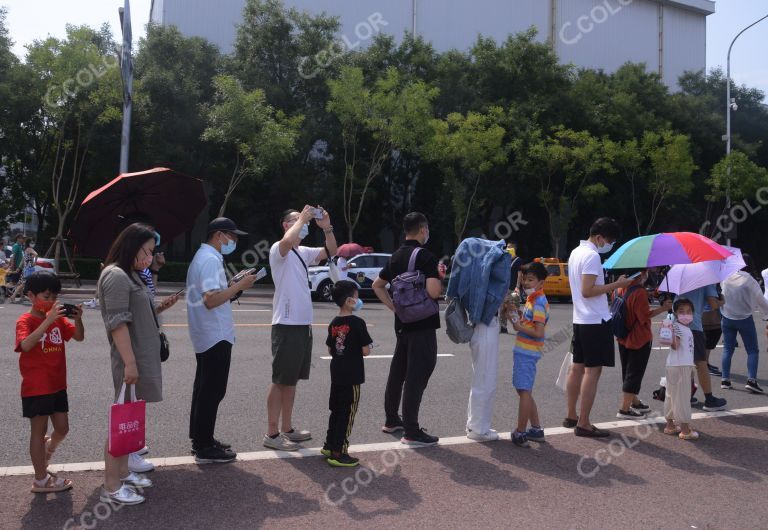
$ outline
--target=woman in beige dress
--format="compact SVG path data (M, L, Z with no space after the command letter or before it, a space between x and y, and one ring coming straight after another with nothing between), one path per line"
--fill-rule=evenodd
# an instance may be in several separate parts
M162 401L162 379L160 353L161 346L156 314L172 306L178 300L177 296L168 297L155 307L149 291L136 272L146 269L152 261L155 244L155 231L147 225L136 223L129 226L119 234L110 250L98 282L97 290L102 314L111 348L111 365L116 399L123 384L135 385L136 397L150 403ZM146 499L137 492L152 486L152 482L144 476L128 471L128 455L118 458L111 456L105 446L105 479L100 498L104 502L127 505L140 504Z

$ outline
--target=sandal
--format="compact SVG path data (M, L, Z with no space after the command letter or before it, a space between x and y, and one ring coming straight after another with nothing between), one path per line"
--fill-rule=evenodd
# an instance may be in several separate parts
M33 479L33 485L31 489L31 493L56 493L65 491L71 489L73 486L73 481L68 479L56 478L49 473L48 474L42 486L38 485L38 481Z
M671 429L665 427L663 431L665 435L679 435L681 432L679 428L675 427Z
M682 440L698 440L699 438L699 433L696 431L692 430L687 434L680 432L679 437Z

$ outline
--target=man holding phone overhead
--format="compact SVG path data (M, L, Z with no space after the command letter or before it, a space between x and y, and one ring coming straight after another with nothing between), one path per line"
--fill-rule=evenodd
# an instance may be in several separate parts
M201 245L189 267L186 284L189 331L197 362L190 417L189 436L192 442L192 450L197 463L231 462L235 460L236 454L229 445L216 440L214 436L218 407L226 393L230 364L232 347L235 341L235 330L230 301L236 293L252 287L258 277L249 274L228 285L224 267L224 255L230 254L235 250L239 236L248 235L238 229L232 220L223 217L212 220L208 225L207 242Z

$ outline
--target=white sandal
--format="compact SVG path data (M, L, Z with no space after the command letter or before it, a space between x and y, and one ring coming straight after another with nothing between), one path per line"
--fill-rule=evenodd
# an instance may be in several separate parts
M66 491L73 487L73 482L69 479L57 478L48 473L44 480L43 485L39 485L39 481L33 479L33 485L31 489L31 493L56 493Z

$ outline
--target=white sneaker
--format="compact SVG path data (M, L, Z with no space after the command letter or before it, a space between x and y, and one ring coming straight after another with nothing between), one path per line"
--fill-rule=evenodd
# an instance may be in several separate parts
M264 435L263 445L268 448L276 450L289 451L297 451L302 447L288 439L284 434L280 434L276 438L272 438L268 435Z
M134 489L124 484L119 490L113 493L108 492L105 487L101 487L100 501L106 503L124 505L135 505L143 503L146 500L144 496L138 494Z
M128 476L120 480L126 485L139 489L139 490L148 488L153 486L153 481L149 479L143 475L136 473L130 472Z
M311 439L311 435L310 431L293 429L288 432L283 432L282 435L292 442L299 442L306 441Z
M141 450L137 451L136 455L137 454L140 456L144 456L148 454L149 452L149 448L145 445Z
M500 439L498 432L490 428L487 433L479 433L468 429L467 438L476 441L481 442L496 441Z
M94 298L92 299L87 301L83 303L83 305L89 308L94 309L98 309L99 305L98 299Z
M156 467L154 465L143 458L140 454L136 453L130 453L128 460L128 465L129 471L136 473L145 473L153 471Z

